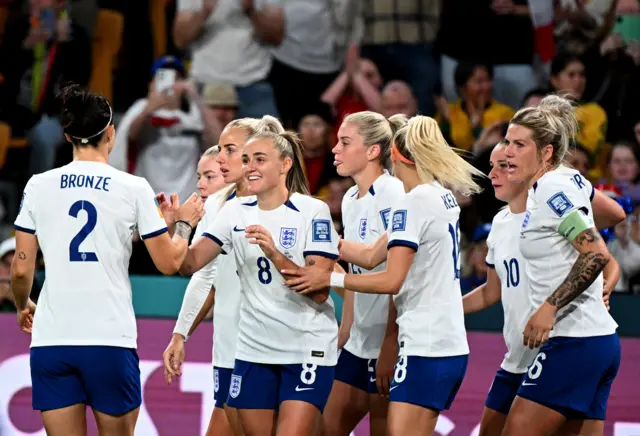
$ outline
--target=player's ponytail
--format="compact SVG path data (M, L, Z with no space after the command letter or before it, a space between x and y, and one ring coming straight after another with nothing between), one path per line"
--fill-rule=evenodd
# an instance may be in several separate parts
M455 189L465 195L481 192L481 188L475 183L473 176L485 177L483 173L471 165L458 154L462 151L450 147L444 138L436 121L432 118L424 116L417 116L409 120L408 124L397 132L394 141L395 148L400 156L396 155L400 161L411 166L415 165L416 170L420 179L423 183L429 183L435 180L451 189Z
M287 175L286 180L286 186L289 193L298 193L306 195L310 195L307 178L304 170L303 149L302 143L298 137L294 132L283 132L278 135L279 138L287 142L288 146L285 147L286 151L283 155L288 155L290 149L291 151L292 166Z
M73 145L79 147L86 147L90 145L96 147L100 144L109 126L111 126L113 119L113 114L111 106L107 100L103 96L95 94L77 84L67 84L60 92L57 96L61 103L62 108L61 121L65 134L70 138Z

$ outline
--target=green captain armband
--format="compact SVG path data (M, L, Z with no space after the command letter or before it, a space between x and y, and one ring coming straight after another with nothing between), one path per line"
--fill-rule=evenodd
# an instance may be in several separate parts
M568 241L572 243L574 239L584 231L592 227L593 227L588 217L580 210L574 210L562 221L558 228L558 232L565 237Z

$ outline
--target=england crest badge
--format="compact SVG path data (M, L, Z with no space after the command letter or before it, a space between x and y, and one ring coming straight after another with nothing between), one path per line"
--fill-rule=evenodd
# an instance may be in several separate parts
M297 228L292 228L282 227L280 233L280 244L284 249L289 249L295 246L297 238Z
M361 240L364 240L366 238L367 230L367 218L361 218L360 221L359 232L359 236Z
M241 392L241 388L242 376L234 375L232 375L230 383L229 395L233 398L237 398Z

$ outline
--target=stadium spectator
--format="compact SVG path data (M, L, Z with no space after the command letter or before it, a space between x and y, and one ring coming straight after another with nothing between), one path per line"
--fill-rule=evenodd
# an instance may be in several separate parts
M443 2L441 25L438 41L441 53L441 78L444 95L449 101L455 100L458 85L454 80L454 72L460 61L479 61L493 66L495 86L494 96L497 100L515 108L521 103L526 93L532 89L538 87L539 81L533 66L534 58L534 34L527 0L494 0L488 1L466 0L448 0Z
M443 133L451 139L455 147L470 151L475 141L480 135L483 129L497 122L508 122L515 112L512 108L493 99L493 70L491 66L481 63L463 61L457 64L454 78L460 99L444 107L444 112L438 113L437 118Z
M27 2L14 2L9 7L8 17L0 49L0 118L11 126L13 135L19 137L25 136L31 147L29 170L31 174L41 173L54 167L57 148L64 142L62 127L58 118L58 109L55 96L63 82L72 81L83 85L89 82L91 67L91 40L85 29L74 20L74 15L65 1L53 0L32 0L26 10L22 6Z
M15 312L16 310L15 298L11 290L10 277L10 271L16 249L16 241L14 236L10 238L6 239L0 243L0 313L5 312ZM31 299L36 303L40 292L40 287L37 279L33 281L32 289L30 295Z
M397 114L402 114L411 117L417 115L417 101L410 87L405 82L399 81L393 81L388 83L383 89L381 96L381 114L388 118Z
M284 38L279 46L272 50L274 59L269 76L269 81L273 87L280 117L285 127L292 128L298 125L303 116L307 115L340 72L346 51L346 43L351 33L355 17L353 13L339 19L343 9L339 6L353 0L325 1L290 0L283 3L286 26Z
M234 87L230 85L222 83L205 84L201 99L198 95L192 82L183 82L189 97L196 102L201 113L204 129L203 136L204 146L210 147L218 144L219 137L224 127L236 117L238 106L238 98Z
M608 242L608 247L611 253L620 265L621 273L620 279L614 291L629 293L627 292L638 293L638 290L632 288L632 282L638 284L638 273L640 273L640 222L638 218L640 208L638 208L631 213L626 220L619 224L615 228L615 238Z
M318 103L316 110L309 110L307 114L303 117L298 126L299 137L304 147L304 161L307 178L311 195L322 197L327 194L325 189L329 183L329 181L337 176L336 170L334 164L334 156L331 150L333 148L332 135L332 120L330 108L322 103Z
M466 251L465 263L463 262L463 275L460 282L461 289L463 293L469 292L486 281L487 275L487 266L485 261L488 251L488 247L486 241L491 229L491 223L482 224L475 229L470 247Z
M203 133L203 125L201 115L195 103L188 98L183 81L185 72L182 63L174 57L166 56L158 60L153 66L154 80L150 83L148 96L135 102L128 110L119 124L114 147L110 159L110 164L117 168L146 178L155 192L177 192L180 199L185 200L193 193L196 182L196 167L201 153L208 147L202 139ZM168 70L176 71L176 81L166 89L161 89L161 76Z
M282 42L284 35L284 12L278 1L230 0L178 0L178 8L173 27L173 37L175 45L181 49L189 49L192 57L191 76L198 84L225 82L233 84L239 97L238 117L260 117L266 114L278 116L272 86L266 79L271 67L272 59L269 46L277 46Z
M437 86L439 73L434 44L438 32L441 6L439 0L367 0L362 3L362 12L364 24L361 46L362 56L371 59L376 65L386 80L401 80L409 84L416 96L420 113L431 116L436 113L432 97Z
M578 55L584 54L589 47L602 35L603 27L607 25L607 18L617 2L613 0L560 0L555 2L554 21L555 21L554 30L557 49L563 51Z
M546 95L549 93L549 90L542 88L537 88L527 92L524 98L521 107L536 106L542 99Z
M345 60L345 69L324 92L321 97L321 101L333 108L335 117L335 137L337 137L337 131L343 120L349 114L368 110L379 111L381 107L381 96L379 91L383 84L383 80L376 66L371 60L360 57L356 46L352 46L347 53Z
M621 141L613 145L609 156L608 163L610 178L610 182L620 189L623 197L628 197L635 202L640 202L640 145L632 141Z
M581 175L588 179L593 164L591 155L585 148L578 144L568 152L568 162L570 166L579 171Z

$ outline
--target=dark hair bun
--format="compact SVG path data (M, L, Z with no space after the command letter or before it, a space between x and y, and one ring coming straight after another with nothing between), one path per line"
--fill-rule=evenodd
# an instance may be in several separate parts
M74 144L79 145L91 144L95 146L99 143L103 135L98 133L103 133L108 124L111 120L112 114L110 105L104 97L93 93L77 84L72 83L63 87L58 96L62 106L62 111L61 120L64 127L64 132L74 138ZM88 139L87 143L82 143L75 138Z

